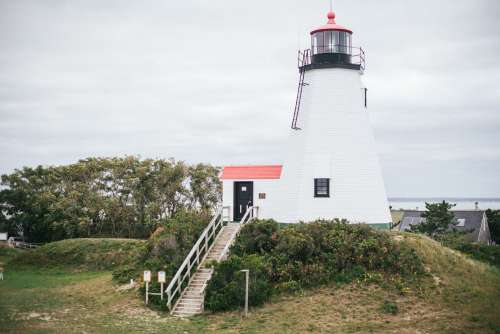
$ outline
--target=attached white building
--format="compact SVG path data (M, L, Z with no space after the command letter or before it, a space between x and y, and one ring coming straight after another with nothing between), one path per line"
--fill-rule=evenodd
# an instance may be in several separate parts
M240 221L249 206L259 206L259 217L264 218L272 218L277 219L280 213L279 207L277 205L277 198L280 194L280 180L282 172L282 165L273 165L269 166L225 166L221 175L221 179L223 183L223 205L231 208L230 216L232 221Z
M389 228L391 220L390 212L367 109L367 89L360 80L365 68L364 50L352 46L352 31L335 23L335 13L329 12L327 24L311 31L311 49L299 52L299 70L300 76L296 104L286 150L287 157L283 164L272 166L237 166L225 167L221 176L223 183L223 204L232 208L232 220L238 221L246 211L247 206L259 206L260 218L272 218L283 223L306 222L321 218L327 219L344 218L354 223L366 223L381 228Z

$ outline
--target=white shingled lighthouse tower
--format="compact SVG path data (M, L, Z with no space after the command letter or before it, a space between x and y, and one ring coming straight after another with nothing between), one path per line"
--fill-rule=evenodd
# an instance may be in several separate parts
M287 157L283 164L278 166L247 166L225 167L222 176L224 183L224 204L234 206L235 216L243 214L247 205L258 205L263 218L273 218L280 222L287 223L307 222L317 219L345 218L354 223L365 223L382 228L388 227L391 220L382 174L377 155L367 107L367 90L361 79L365 69L365 54L362 48L352 46L353 31L336 23L335 13L329 11L327 24L311 31L311 48L299 52L299 72L300 76L296 102L286 149ZM247 191L258 192L258 197L248 193L238 197L242 187Z

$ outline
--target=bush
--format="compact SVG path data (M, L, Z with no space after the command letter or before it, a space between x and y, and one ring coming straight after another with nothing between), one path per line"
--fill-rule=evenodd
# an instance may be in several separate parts
M488 245L476 243L472 243L466 240L464 233L456 232L451 232L442 236L439 240L443 245L448 247L459 251L464 253L468 255L472 258L476 260L484 262L496 266L500 266L500 245Z
M249 305L259 305L266 301L271 296L272 288L267 278L269 269L265 257L259 256L254 254L243 257L236 256L231 256L228 260L216 265L215 269L217 274L209 281L205 298L205 305L209 310L216 311L226 311L238 306L243 306L245 301L245 274L240 270L249 269L251 274L249 284Z
M496 244L500 244L500 210L495 210L488 209L486 212L490 233L492 239Z
M398 307L396 303L392 301L386 300L382 303L381 310L384 313L395 315L398 313Z
M278 223L273 220L262 220L257 224L254 223L246 225L244 229L238 238L238 242L231 248L231 253L240 256L248 254L264 254L272 250L277 244L277 239Z
M113 270L122 266L128 266L140 261L145 254L146 248L146 241L142 240L126 239L100 239L96 238L88 239L70 239L46 244L41 247L31 251L23 253L16 257L10 264L14 266L35 265L38 267L55 267L64 266L81 270Z
M292 225L279 229L277 223L271 220L253 222L243 228L231 250L229 258L215 267L215 271L206 293L205 304L206 308L215 311L226 310L242 305L243 293L238 271L242 269L250 269L253 287L251 293L256 294L250 301L251 305L257 305L268 299L272 293L292 292L333 282L351 282L355 280L370 282L378 282L387 274L409 281L415 280L425 273L422 262L413 249L405 244L393 241L389 234L375 230L366 225L350 225L345 221L329 221L321 220L307 224Z
M167 282L173 277L196 241L206 226L211 217L208 213L204 212L188 211L180 211L173 217L162 221L160 229L155 232L147 242L144 253L139 260L132 263L127 266L120 267L113 271L113 278L119 282L127 282L131 279L139 279L143 270L151 270L152 272L165 271Z
M490 245L467 243L459 245L456 249L469 255L473 258L477 260L485 262L495 266L500 266L500 246L496 245Z

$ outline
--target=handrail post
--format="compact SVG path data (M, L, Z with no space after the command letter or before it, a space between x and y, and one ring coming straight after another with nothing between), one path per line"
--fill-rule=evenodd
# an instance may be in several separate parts
M208 252L208 231L210 230L207 230L207 233L205 235L205 253Z

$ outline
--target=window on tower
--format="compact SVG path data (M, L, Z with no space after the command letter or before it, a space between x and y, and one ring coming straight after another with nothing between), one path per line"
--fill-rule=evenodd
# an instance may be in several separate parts
M314 197L330 197L330 179L328 178L318 178L314 179Z
M331 53L335 53L352 54L352 37L350 33L342 31L336 31L323 31L315 33L312 38L312 44L313 54Z

